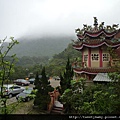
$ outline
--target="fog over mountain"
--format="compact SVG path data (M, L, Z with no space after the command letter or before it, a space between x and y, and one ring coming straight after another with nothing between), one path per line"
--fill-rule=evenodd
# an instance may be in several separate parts
M30 57L37 56L35 57L40 56L47 56L52 57L52 56L61 52L67 47L70 42L71 44L71 39L76 39L75 36L66 36L60 35L62 36L51 36L37 37L37 36L35 37L25 36L18 39L19 43L19 44L14 46L12 50L11 50L9 55L14 54L18 55L17 56L17 57L28 56L32 56Z
M119 13L120 9L119 4L120 6L120 0L103 0L99 1L93 0L33 0L0 0L0 40L5 38L7 35L7 41L9 41L9 37L13 36L16 39L20 42L19 44L15 46L11 52L12 55L12 53L16 53L18 57L27 56L48 56L50 57L64 50L71 41L71 39L76 39L75 33L75 29L79 28L82 29L83 25L83 24L92 25L94 24L94 20L93 17L97 17L98 19L98 23L105 22L105 25L120 24L120 18Z
M96 0L0 0L0 39L5 39L3 38L7 36L8 38L11 36L15 37L16 39L22 36L26 36L26 35L30 36L29 39L32 35L33 36L39 35L38 36L55 35L65 34L70 35L70 34L74 35L74 30L79 27L80 28L80 30L83 25L84 24L93 25L94 20L93 17L97 17L98 19L98 23L105 22L105 25L110 25L114 23L116 24L120 24L120 15L119 17L120 9L120 0L100 0L96 2Z

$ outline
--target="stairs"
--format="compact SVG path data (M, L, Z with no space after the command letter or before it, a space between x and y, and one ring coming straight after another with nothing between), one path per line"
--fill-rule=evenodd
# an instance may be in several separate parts
M55 101L54 104L54 105L51 111L51 114L63 114L63 103L62 105L59 101Z
M53 106L53 108L51 112L51 114L63 114L63 108L59 107Z

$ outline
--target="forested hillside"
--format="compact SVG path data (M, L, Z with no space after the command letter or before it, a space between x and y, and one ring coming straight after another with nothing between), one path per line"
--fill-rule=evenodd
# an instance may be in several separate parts
M14 47L10 52L10 55L15 53L16 54L18 58L25 56L34 57L41 57L46 56L51 58L54 54L57 54L63 51L71 41L71 39L75 39L75 37L73 36L45 36L47 37L38 38L40 37L35 37L31 38L30 36L30 38L26 37L22 37L18 39L19 43L19 44Z
M71 42L70 45L69 43L66 49L65 49L60 53L53 56L53 57L46 66L46 70L49 75L58 75L59 77L60 73L63 73L65 69L65 67L69 56L70 61L71 65L73 61L74 62L76 58L80 61L82 59L81 56L81 52L77 51L78 50L73 49L72 44Z
M59 77L60 73L63 73L65 69L65 68L68 58L69 57L71 64L76 58L80 58L78 59L81 60L81 53L78 51L74 49L73 50L72 43L70 43L63 51L58 54L56 54L50 59L47 57L29 57L29 56L18 58L18 62L16 63L15 72L11 77L12 79L19 78L23 77L24 78L27 74L32 72L32 74L33 72L35 76L38 71L40 73L43 65L44 67L45 65L47 75L50 76L58 75Z

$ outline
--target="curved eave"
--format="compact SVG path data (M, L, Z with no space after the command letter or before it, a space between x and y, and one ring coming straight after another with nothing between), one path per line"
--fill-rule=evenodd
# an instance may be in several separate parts
M112 36L116 35L116 31L109 33L104 30L101 30L97 32L91 32L85 31L83 35L77 34L77 35L79 39L83 39L87 36L92 37L94 38L95 37L101 36L99 35L103 34L107 37L114 37Z
M73 70L75 73L82 74L82 73L87 74L91 74L95 75L99 73L107 73L114 72L116 71L112 68L82 68L84 69L80 68L82 69L78 68L74 68Z
M73 69L74 72L80 74L84 73L89 74L97 75L96 74L98 73L94 72L88 72L84 70L81 70Z
M79 50L83 49L83 47L89 47L94 48L99 47L103 45L105 45L109 47L116 47L120 46L120 42L112 45L108 43L105 41L102 42L98 44L93 44L83 43L80 45L73 45L73 48Z

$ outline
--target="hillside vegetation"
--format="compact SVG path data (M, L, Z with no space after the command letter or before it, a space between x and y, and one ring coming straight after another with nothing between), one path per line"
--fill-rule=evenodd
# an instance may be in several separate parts
M32 54L31 55L31 56L28 55L27 55L23 52L21 52L22 55L25 54L25 55L26 56L19 56L19 52L25 50L26 53L26 50L31 48L32 53L32 52L40 53L40 50L32 49L34 46L32 41L21 41L21 42L19 43L24 45L29 47L25 48L22 46L16 45L14 49L13 49L11 53L16 53L17 57L18 55L18 60L15 64L15 72L11 77L11 79L21 78L25 78L30 73L36 74L36 72L41 72L42 66L45 66L47 75L49 76L60 75L60 73L63 73L65 69L65 66L67 62L68 57L69 57L71 64L77 58L81 59L81 53L78 51L74 49L73 49L71 40L69 37L69 43L68 41L64 42L61 41L63 41L63 38L60 42L60 37L58 41L57 39L56 42L52 42L56 40L47 41L49 42L47 43L46 41L46 45L49 45L44 47L44 52L42 53L44 56L41 55L41 56L35 54L37 56L32 56L34 54ZM57 44L60 49L61 47L62 46L58 43L61 42L62 45L63 45L61 50L60 51L62 52L57 52L57 50L54 51L53 52L51 55L47 56L46 54L48 54L51 49L49 43L54 46L55 46L54 49L56 48L57 49L57 46L54 45ZM48 52L45 47L49 47L49 48ZM36 42L36 47L34 48L37 48L37 44L39 47L39 43L38 45ZM20 48L22 49L16 49L18 46L18 48L22 47ZM44 44L41 44L41 46L44 46ZM64 43L66 44L66 48L64 44ZM37 42L40 43L39 42L43 43L40 41ZM9 55L8 58L6 59L9 59ZM24 43L25 42L25 44L22 44ZM67 37L66 39L68 39ZM30 55L30 51L29 53ZM65 41L65 38L64 40ZM44 42L45 44L45 41ZM31 47L30 46L31 44Z
M39 38L35 37L37 38L29 38L23 37L18 39L19 43L18 45L17 45L11 50L9 55L14 54L16 54L18 58L20 58L24 56L35 57L41 57L46 56L51 58L54 54L57 54L63 51L71 41L71 39L75 39L74 38L73 36L54 36L50 37L46 36L48 37Z
M81 59L81 52L77 51L78 50L73 49L72 44L71 42L70 45L69 43L66 49L65 49L60 53L53 56L53 57L46 66L46 71L51 75L60 75L60 73L63 73L65 69L65 66L67 62L69 56L70 61L71 65L74 60L75 62L76 57L78 60L78 57L80 61Z

